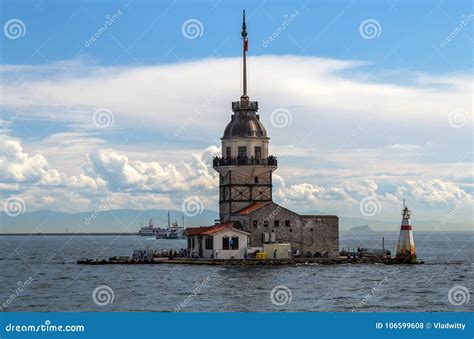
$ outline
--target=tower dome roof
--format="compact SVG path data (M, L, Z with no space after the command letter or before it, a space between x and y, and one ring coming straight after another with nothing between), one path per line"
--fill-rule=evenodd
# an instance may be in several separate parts
M231 120L225 129L223 137L224 139L233 138L250 137L265 138L267 137L267 133L263 125L259 120L255 113L251 112L245 114L234 114Z

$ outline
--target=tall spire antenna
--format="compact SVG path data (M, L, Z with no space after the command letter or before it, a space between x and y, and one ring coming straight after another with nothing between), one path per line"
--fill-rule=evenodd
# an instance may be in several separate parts
M248 41L246 28L245 11L244 9L243 11L243 16L242 31L241 35L243 39L243 94L240 99L243 99L248 100L247 89L247 79L246 60L248 48Z

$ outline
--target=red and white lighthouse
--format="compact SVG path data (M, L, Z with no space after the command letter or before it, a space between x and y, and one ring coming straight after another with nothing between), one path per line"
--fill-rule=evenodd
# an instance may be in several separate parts
M397 252L396 256L397 260L406 263L416 263L416 250L414 242L411 223L410 222L411 210L409 210L405 204L405 200L403 200L402 219L400 233L398 242L397 247Z

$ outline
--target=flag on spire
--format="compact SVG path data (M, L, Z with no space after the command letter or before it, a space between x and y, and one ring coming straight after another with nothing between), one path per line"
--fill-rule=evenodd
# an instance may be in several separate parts
M243 16L242 31L241 35L242 35L244 42L244 51L247 52L248 50L248 41L246 29L245 11L244 9L243 12Z

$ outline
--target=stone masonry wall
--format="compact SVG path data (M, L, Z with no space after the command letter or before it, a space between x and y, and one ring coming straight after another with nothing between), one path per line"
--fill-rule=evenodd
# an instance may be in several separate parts
M327 252L332 256L338 255L339 249L339 240L338 217L324 215L302 216L283 207L277 204L272 202L245 216L232 215L231 220L238 221L244 226L244 230L251 233L250 243L252 247L263 246L263 235L266 231L269 235L273 232L275 233L276 242L291 244L292 249L298 249L303 252L322 253Z

